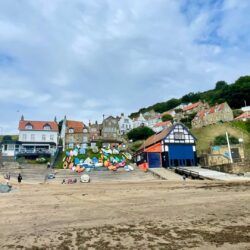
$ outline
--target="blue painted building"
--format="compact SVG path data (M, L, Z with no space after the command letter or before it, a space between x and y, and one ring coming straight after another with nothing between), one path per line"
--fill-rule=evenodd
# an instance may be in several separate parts
M180 123L177 123L170 127L166 129L159 133L154 135L147 139L138 151L135 156L135 160L138 165L147 162L149 168L158 167L164 167L189 166L197 166L196 143L196 138L192 134L187 127Z

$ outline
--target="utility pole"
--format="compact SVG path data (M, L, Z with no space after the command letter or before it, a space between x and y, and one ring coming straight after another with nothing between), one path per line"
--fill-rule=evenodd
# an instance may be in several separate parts
M230 161L230 163L233 163L233 161L232 157L230 144L227 130L226 133L226 137L228 146Z

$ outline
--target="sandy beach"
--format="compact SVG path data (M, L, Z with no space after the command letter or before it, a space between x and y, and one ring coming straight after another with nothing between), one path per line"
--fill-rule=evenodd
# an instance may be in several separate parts
M12 193L0 194L0 249L143 249L250 249L250 183L230 183L224 182L202 181L172 182L156 180L140 182L111 182L68 185L54 184L14 184Z

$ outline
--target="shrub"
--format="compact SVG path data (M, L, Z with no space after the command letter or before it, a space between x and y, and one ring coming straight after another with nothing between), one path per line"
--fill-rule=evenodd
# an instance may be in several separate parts
M131 130L127 135L129 140L137 141L140 140L144 140L153 135L154 133L154 131L150 128L145 126L143 127L139 127Z
M220 135L216 137L215 138L213 144L216 145L227 145L227 142L226 135ZM230 144L238 144L239 142L238 138L237 138L233 136L229 135L229 140Z

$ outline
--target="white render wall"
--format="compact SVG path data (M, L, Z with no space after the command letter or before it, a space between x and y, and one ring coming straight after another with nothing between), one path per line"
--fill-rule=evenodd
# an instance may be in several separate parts
M29 131L19 131L19 141L24 142L52 142L56 143L56 146L58 143L58 132L52 131L42 130L44 131L37 131L31 130ZM24 139L24 135L26 135L26 139ZM45 136L45 140L43 139L43 135ZM34 135L34 139L33 140L32 135ZM53 139L50 137L53 136Z

